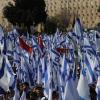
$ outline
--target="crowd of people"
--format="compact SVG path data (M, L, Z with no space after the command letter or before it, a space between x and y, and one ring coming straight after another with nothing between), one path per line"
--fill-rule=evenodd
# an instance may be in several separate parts
M26 82L23 83L17 82L17 87L18 95L17 95L19 99L18 100L24 100L19 98L22 96L23 92L23 90L26 94L26 100L47 100L49 99L45 96L43 91L44 89L41 84L40 86L39 84L31 88L30 88L28 83ZM14 97L15 93L15 90L11 88L10 89L10 90L6 92L2 92L0 95L0 100L16 100ZM95 91L95 84L89 86L90 90L90 94L91 100L96 100L96 95L97 95ZM59 93L57 91L53 91L52 94L52 100L59 100Z
M1 52L0 65L0 100L80 100L80 98L84 100L96 100L96 98L99 98L100 90L99 91L100 85L99 81L100 79L100 72L99 68L100 64L99 62L100 58L99 51L100 47L98 43L98 39L100 42L99 36L99 32L94 31L90 32L89 36L85 33L87 32L82 32L79 20L77 20L75 24L75 28L72 31L65 34L60 33L58 29L55 35L50 35L50 36L46 34L42 36L40 33L37 37L32 35L33 36L27 36L27 37L22 35L20 36L16 29L15 29L7 34L7 36L3 34L3 31L0 31L1 36L0 39ZM9 58L12 58L12 64L9 59ZM2 83L7 82L7 85Z
M17 98L20 98L22 96L23 92L23 90L26 94L26 100L48 100L47 96L46 98L43 92L43 87L41 85L37 85L31 88L30 88L28 83L27 82L21 83L18 82L17 87L17 88L19 95L16 96L20 96ZM15 91L15 89L14 91L11 87L10 90L6 92L1 93L0 98L0 100L15 100L17 99L14 99ZM52 94L52 100L59 100L59 93L57 91L53 91ZM21 100L23 99L19 99L17 100Z

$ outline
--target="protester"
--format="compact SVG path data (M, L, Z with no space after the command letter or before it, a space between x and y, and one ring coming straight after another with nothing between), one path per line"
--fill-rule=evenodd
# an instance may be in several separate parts
M59 100L59 93L57 91L53 91L52 96L52 100Z

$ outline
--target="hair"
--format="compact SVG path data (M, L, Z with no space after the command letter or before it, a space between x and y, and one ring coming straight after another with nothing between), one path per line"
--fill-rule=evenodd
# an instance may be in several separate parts
M38 98L37 93L33 92L35 93L31 92L30 95L30 100L38 100Z
M59 97L59 93L57 91L53 91L52 95L52 99L58 98Z
M22 83L27 86L29 86L29 83L27 82Z

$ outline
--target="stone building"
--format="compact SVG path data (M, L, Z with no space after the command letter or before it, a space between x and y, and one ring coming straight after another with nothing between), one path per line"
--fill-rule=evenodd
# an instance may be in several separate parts
M0 0L0 24L6 28L4 29L11 27L10 23L8 23L7 19L4 18L3 13L3 8L6 7L4 6L8 4L8 2L12 2L14 0Z
M89 28L93 27L98 23L100 22L100 12L98 12L98 11L100 4L100 0L45 0L47 7L46 9L49 16L49 17L53 17L55 16L59 17L59 16L61 17L62 15L62 18L68 18L70 20L71 18L71 22L70 22L71 24L74 16L78 16L81 20L82 24L83 22L84 27Z
M79 16L79 19L80 17L82 24L83 22L84 27L88 28L93 27L98 23L100 22L100 12L98 12L98 9L100 5L100 0L45 0L46 4L46 10L49 17L55 17L61 19L66 19L64 20L61 21L65 21L67 18L68 22L69 20L71 25L73 20L73 19L75 16ZM9 24L5 18L3 17L2 10L5 5L8 5L6 4L10 1L12 2L13 0L0 0L0 24L1 24L6 27L10 26L9 25Z

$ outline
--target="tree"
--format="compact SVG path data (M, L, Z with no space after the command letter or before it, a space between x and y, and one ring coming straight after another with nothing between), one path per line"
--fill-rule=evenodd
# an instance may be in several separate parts
M35 23L35 27L38 23L44 22L42 23L45 23L47 15L45 11L45 5L46 7L44 0L14 0L14 4L8 3L8 5L4 7L3 13L5 17L5 19L6 17L8 21L14 25L16 25L20 27L22 26L26 27L29 33L30 33L30 26L34 24L32 23Z
M48 34L54 34L55 33L57 28L57 24L58 20L54 17L49 17L51 18L47 18L45 26L45 32Z

